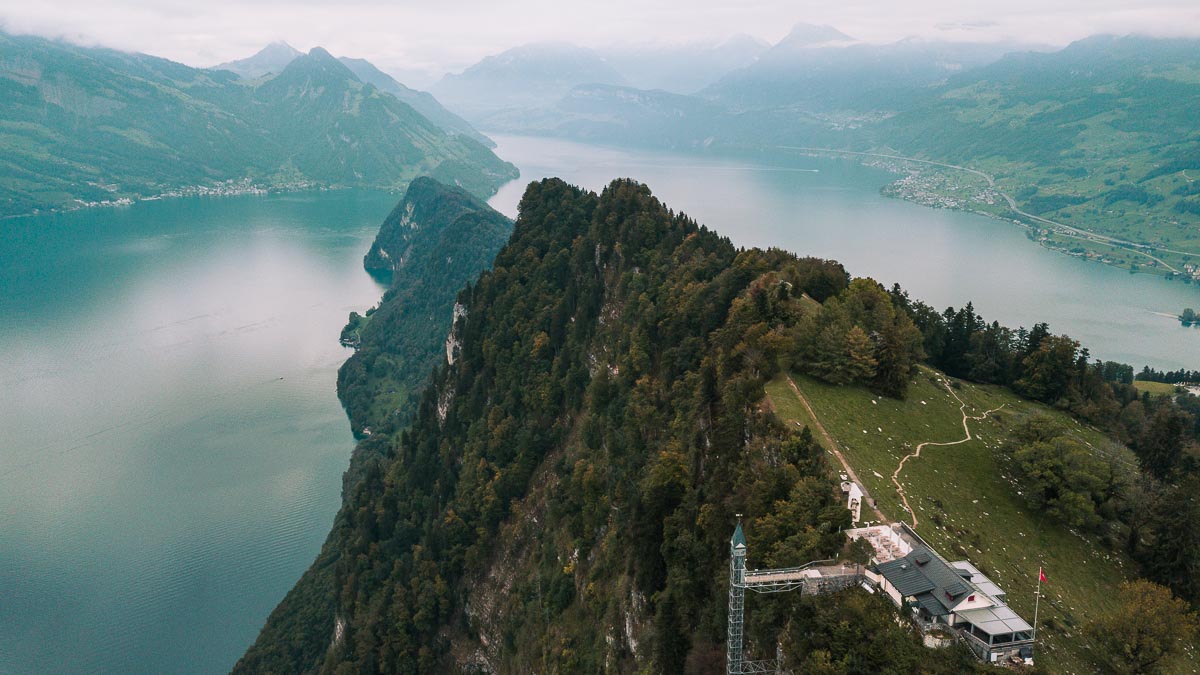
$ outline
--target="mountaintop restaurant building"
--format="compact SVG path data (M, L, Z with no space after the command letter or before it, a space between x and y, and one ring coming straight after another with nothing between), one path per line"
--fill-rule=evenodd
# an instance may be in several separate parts
M876 552L866 576L901 608L911 612L911 617L925 630L940 626L956 631L982 660L990 662L1014 661L1031 664L1033 655L1033 627L1007 606L1004 591L968 561L948 562L904 523L849 530L846 534L852 539L863 538L871 543Z

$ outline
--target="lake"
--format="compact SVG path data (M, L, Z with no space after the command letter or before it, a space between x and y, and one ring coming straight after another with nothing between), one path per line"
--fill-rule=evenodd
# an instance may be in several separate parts
M349 354L337 341L348 313L377 303L382 289L362 270L361 259L397 196L364 192L330 192L280 196L180 199L0 222L0 540L0 672L227 672L257 634L268 614L316 556L340 502L340 481L354 442L335 392L336 370Z
M397 195L350 191L149 202L130 207L0 221L0 567L0 672L220 672L228 670L254 638L271 610L315 557L335 515L353 440L335 392L336 370L348 355L336 340L349 312L374 305L383 290L361 269L362 257ZM1200 367L1200 334L1161 314L1200 304L1200 289L1057 255L1027 240L1022 229L986 217L924 208L877 194L890 175L851 162L798 157L770 166L668 153L623 151L552 140L498 136L498 155L519 165L524 177L502 189L491 203L511 216L527 181L553 174L595 190L619 175L645 181L664 201L745 246L779 246L806 255L838 258L855 274L901 284L915 296L940 307L973 301L983 316L1015 326L1043 321L1082 340L1095 356L1163 368Z

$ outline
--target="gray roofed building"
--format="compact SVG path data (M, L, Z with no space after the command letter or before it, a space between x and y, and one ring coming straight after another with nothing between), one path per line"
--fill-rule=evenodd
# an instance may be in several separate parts
M877 565L877 569L896 589L902 597L916 596L933 590L935 586L930 580L914 562L910 561L909 556Z
M877 565L876 569L896 590L903 597L913 597L922 608L926 608L928 615L932 617L948 615L967 598L981 591L929 547L922 542L915 543L911 552L902 558Z
M923 593L915 598L918 607L932 617L939 617L948 615L949 611L944 608L930 593Z

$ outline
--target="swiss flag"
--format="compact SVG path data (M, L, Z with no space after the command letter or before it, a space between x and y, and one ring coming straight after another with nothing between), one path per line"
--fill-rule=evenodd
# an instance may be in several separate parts
M1044 583L1048 581L1047 577L1044 572L1043 568L1039 567L1039 582Z

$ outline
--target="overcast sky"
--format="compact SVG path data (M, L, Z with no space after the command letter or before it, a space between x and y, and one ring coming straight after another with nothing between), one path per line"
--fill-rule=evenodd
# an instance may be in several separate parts
M349 0L342 2L311 0L0 0L0 25L12 32L37 34L149 53L197 66L206 66L249 55L268 42L282 39L303 50L320 44L338 55L365 57L386 70L458 71L482 57L522 43L554 39L596 47L615 42L654 43L720 39L736 33L748 33L774 43L796 22L830 24L863 41L886 42L910 36L989 40L1015 38L1030 42L1059 44L1097 33L1130 33L1200 36L1200 0L800 0L447 0Z

